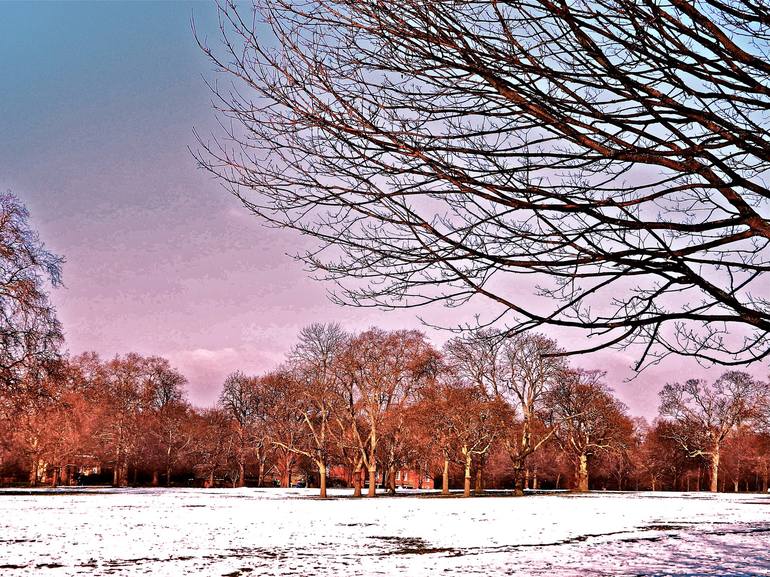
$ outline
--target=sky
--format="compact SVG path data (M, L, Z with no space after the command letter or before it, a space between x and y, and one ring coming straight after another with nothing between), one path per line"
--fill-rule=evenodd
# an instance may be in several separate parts
M64 286L51 296L65 329L70 354L93 350L107 358L132 351L165 356L187 376L190 401L202 407L215 403L225 376L233 370L260 373L279 363L302 327L312 322L338 322L351 332L377 325L385 329L423 328L438 347L450 335L422 327L415 310L385 311L339 307L327 299L328 286L309 279L301 264L290 258L302 242L293 232L265 227L206 173L198 168L190 150L196 148L194 128L205 135L215 129L210 92L203 80L215 78L213 67L195 44L191 23L211 44L217 41L216 11L211 3L0 3L0 190L14 192L30 208L33 224L50 250L65 257ZM671 358L630 381L633 355L609 350L574 360L576 365L607 370L607 381L634 414L653 417L657 403L657 389L666 382L699 375L715 379L721 369L705 370L689 360ZM484 302L471 302L461 311L436 307L418 312L429 321L446 326L484 309ZM755 366L750 371L765 378L767 366Z

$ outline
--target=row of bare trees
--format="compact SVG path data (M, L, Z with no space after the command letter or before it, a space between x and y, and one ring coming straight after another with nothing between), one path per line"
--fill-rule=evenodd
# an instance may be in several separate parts
M632 418L602 379L602 373L570 367L555 341L537 334L510 337L487 329L451 339L438 351L420 331L371 329L351 335L335 324L313 324L303 329L283 364L265 374L253 376L236 371L225 379L216 409L198 410L185 399L185 378L164 359L130 354L104 361L92 353L64 360L30 386L2 396L2 456L0 474L9 481L23 473L28 483L78 483L90 472L110 472L109 482L118 487L131 483L166 484L290 485L299 478L315 483L325 497L329 479L354 486L354 495L375 495L378 485L395 492L398 472L409 469L422 480L435 479L446 494L451 486L462 487L465 496L489 487L510 487L519 495L527 488L568 486L582 492L592 487L669 489L726 489L767 489L770 443L767 426L768 385L738 371L727 372L713 383L697 380L667 384L661 392L660 417L651 424Z

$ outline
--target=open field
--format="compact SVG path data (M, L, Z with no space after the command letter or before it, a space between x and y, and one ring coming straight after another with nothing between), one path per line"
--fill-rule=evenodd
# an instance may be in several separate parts
M120 575L209 575L213 576L284 575L354 576L358 575L654 575L770 575L770 497L763 495L713 495L701 493L594 493L583 495L541 494L518 498L443 499L407 496L369 500L333 499L322 501L311 498L315 490L75 489L58 491L0 492L0 572L3 576ZM335 489L334 496L347 496L349 491Z

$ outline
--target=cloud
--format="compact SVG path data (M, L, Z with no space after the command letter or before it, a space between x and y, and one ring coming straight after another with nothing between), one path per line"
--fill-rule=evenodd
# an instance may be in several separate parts
M171 351L165 355L188 379L187 387L190 401L197 406L211 406L215 404L220 392L222 383L228 374L237 370L243 370L247 372L258 372L264 369L264 359L259 355L246 354L242 351L231 347L217 349L198 348L189 350Z

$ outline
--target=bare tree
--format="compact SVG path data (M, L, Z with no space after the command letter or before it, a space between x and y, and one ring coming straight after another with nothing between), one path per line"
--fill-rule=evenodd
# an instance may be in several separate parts
M575 479L574 488L579 491L589 491L590 460L599 453L620 448L625 421L629 421L625 406L615 399L602 381L603 373L596 371L574 371L549 392L548 399L554 421L559 422L556 437L562 449L571 459L575 467Z
M472 332L465 336L450 340L445 347L449 363L464 381L479 388L491 398L502 400L510 406L503 441L513 465L515 493L523 496L526 464L531 455L552 437L559 423L551 422L547 427L543 422L544 402L549 392L567 376L567 363L559 357L560 350L555 341L539 334L520 335L508 338L498 332L486 330Z
M352 428L352 435L360 452L362 465L367 468L369 479L368 497L375 496L378 465L378 449L386 418L390 409L406 403L420 386L436 374L437 353L427 342L421 332L404 330L387 332L380 329L372 328L352 338L341 359L340 377L343 397L348 415L347 424Z
M321 276L341 283L338 299L360 305L413 306L438 300L455 306L479 294L498 304L513 333L548 324L595 337L582 350L641 344L637 369L672 352L732 365L769 355L770 307L762 287L770 264L767 171L770 166L770 140L764 119L770 109L769 24L766 5L746 0L676 0L668 3L605 0L570 2L473 0L466 2L315 0L253 0L255 10L221 2L222 47L201 46L230 82L212 83L225 135L212 141L201 137L200 164L212 172L255 213L267 221L315 237L318 247L300 256ZM520 297L534 285L536 296Z
M307 452L305 448L313 443L307 438L311 435L306 426L305 411L313 411L306 403L308 398L302 390L302 385L284 365L263 375L258 379L265 396L265 422L267 438L275 453L275 465L280 476L281 487L290 487L295 469Z
M27 378L30 371L40 369L58 357L58 349L63 340L61 328L47 294L47 285L56 286L61 284L61 267L63 260L46 249L36 232L29 225L29 213L20 201L11 193L0 193L0 392L36 382L35 378Z
M327 474L330 450L333 445L333 419L340 406L341 397L336 364L337 358L342 354L348 338L339 325L314 323L302 329L299 336L299 342L293 349L289 357L289 365L295 383L293 399L289 399L300 415L307 429L306 443L302 446L292 446L292 450L311 459L318 468L320 497L326 498Z
M687 452L690 457L706 456L711 464L711 477L710 490L714 492L718 491L720 456L723 442L736 427L746 420L759 415L759 411L769 392L768 385L754 379L746 373L737 371L728 371L712 384L700 379L690 379L683 383L667 383L660 393L660 414L677 422L680 426L672 431L673 436Z
M170 487L172 469L183 454L190 446L193 440L187 423L191 408L185 399L184 385L188 381L179 371L173 368L167 359L159 357L149 357L147 361L147 374L141 391L143 424L144 433L148 442L145 450L156 458L153 470L153 485L158 485L158 469L162 467L165 474L165 484Z
M219 407L232 419L237 439L237 455L238 471L237 486L245 486L245 471L247 456L252 447L252 440L253 434L265 410L261 386L258 378L250 377L237 370L226 378L219 399Z

